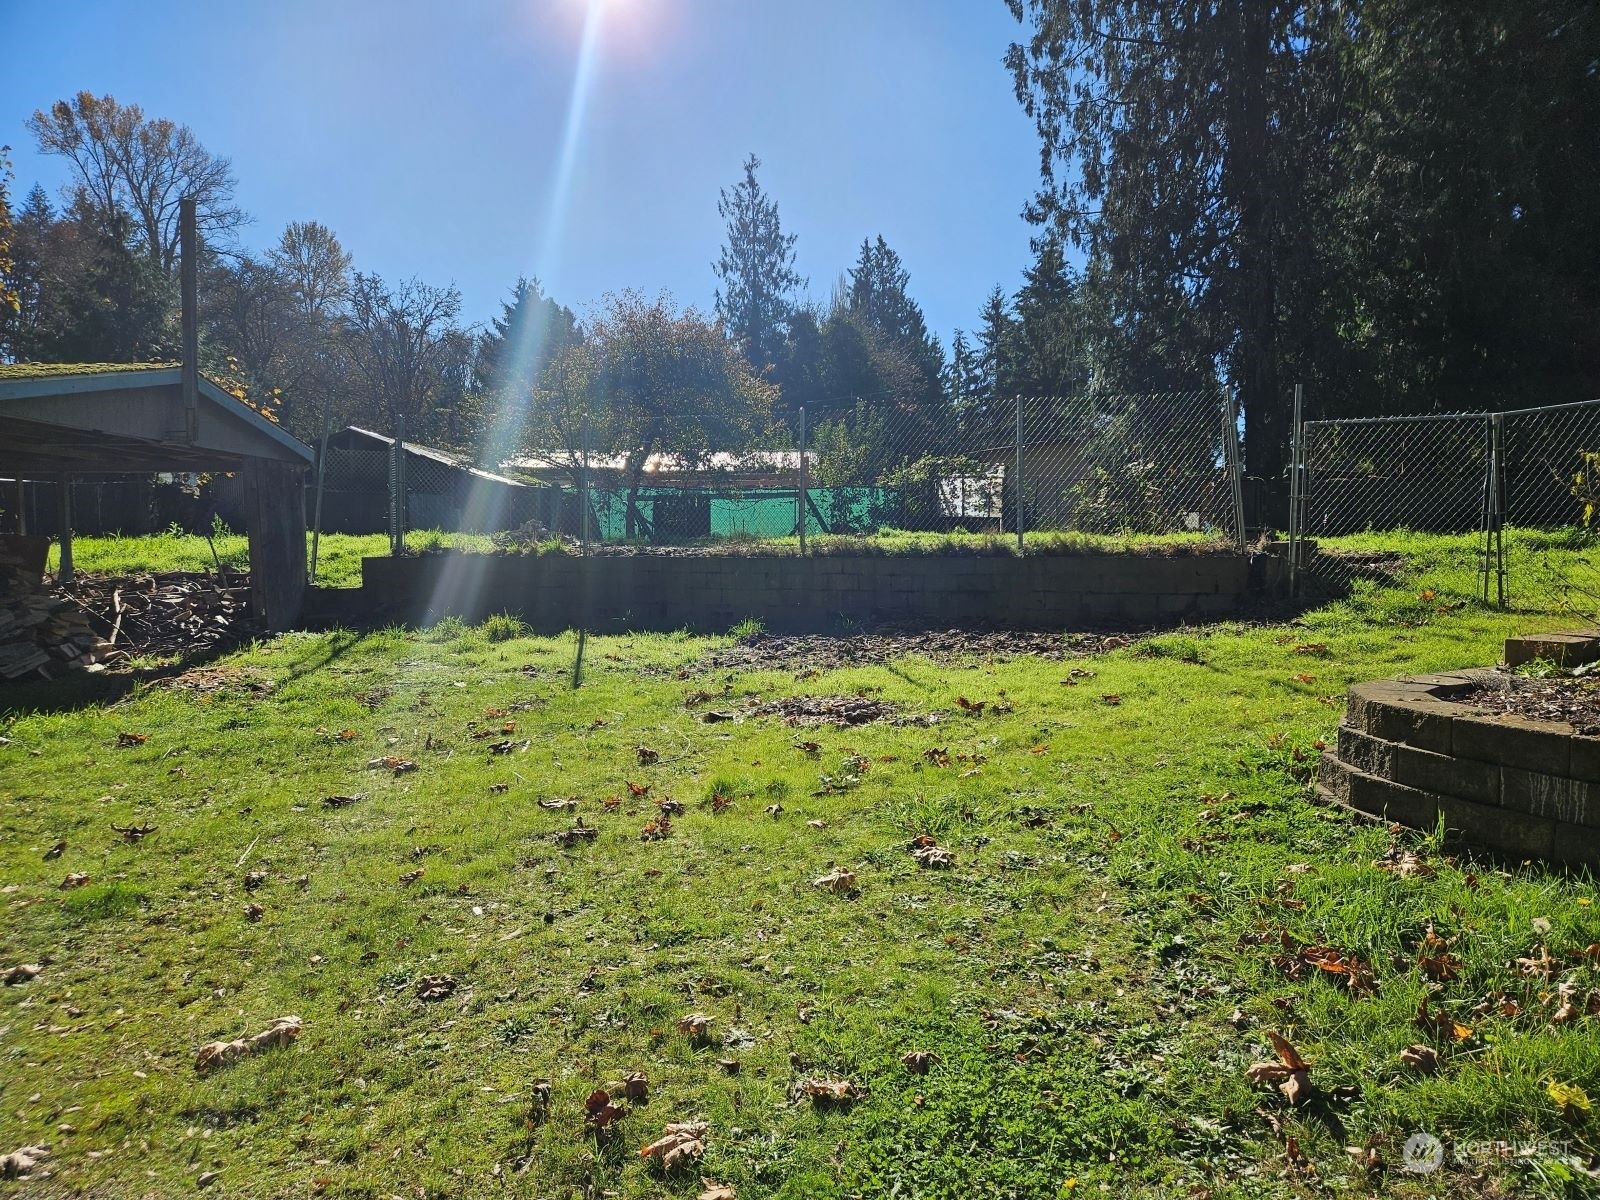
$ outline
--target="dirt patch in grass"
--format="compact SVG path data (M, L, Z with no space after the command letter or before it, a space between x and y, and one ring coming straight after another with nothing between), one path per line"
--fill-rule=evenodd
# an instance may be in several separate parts
M1134 635L1123 633L1085 633L1065 634L1013 631L950 630L918 632L884 632L848 636L814 635L789 636L757 634L741 639L734 646L711 653L700 664L709 669L826 671L850 667L885 664L914 653L942 662L1033 657L1049 660L1089 657L1131 645Z
M204 695L233 691L259 697L270 692L274 685L263 673L249 668L219 667L198 667L177 675L155 680L150 686Z
M748 716L779 716L784 723L797 726L822 726L851 727L886 721L898 725L931 725L938 722L938 714L906 715L893 703L862 696L801 696L766 702L756 702L747 707Z
M1483 681L1475 692L1452 698L1489 713L1521 716L1525 718L1568 724L1577 735L1600 736L1600 677L1557 677L1540 679L1507 675Z

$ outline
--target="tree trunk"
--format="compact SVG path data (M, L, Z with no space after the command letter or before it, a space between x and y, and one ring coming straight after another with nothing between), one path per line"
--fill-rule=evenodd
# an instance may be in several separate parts
M1286 461L1287 413L1279 379L1276 288L1271 211L1272 172L1267 94L1273 6L1260 0L1232 0L1237 36L1233 49L1234 122L1230 132L1228 186L1239 212L1235 249L1236 273L1233 310L1239 328L1234 372L1245 419L1245 463L1248 473L1263 479L1269 495L1277 494ZM1270 502L1263 515L1273 524L1276 505Z

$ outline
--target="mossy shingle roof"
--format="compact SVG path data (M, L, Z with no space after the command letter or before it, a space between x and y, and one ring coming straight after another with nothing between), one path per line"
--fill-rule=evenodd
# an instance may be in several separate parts
M56 377L88 375L104 373L123 373L146 370L169 370L179 368L179 363L143 363L121 364L85 363L48 364L44 363L0 363L0 380L43 379Z

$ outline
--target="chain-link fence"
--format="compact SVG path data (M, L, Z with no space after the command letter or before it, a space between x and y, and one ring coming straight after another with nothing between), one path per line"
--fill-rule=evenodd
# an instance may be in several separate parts
M823 411L802 409L760 423L707 412L625 420L581 413L545 429L546 443L503 465L508 473L561 490L559 531L589 542L669 545L732 539L793 540L802 547L817 537L989 536L1013 539L1025 549L1027 535L1068 532L1123 538L1172 537L1242 542L1237 412L1228 394L1201 391L1184 393L1013 398L964 406L867 399Z
M1398 535L1437 534L1470 539L1475 551L1478 593L1486 602L1506 603L1510 562L1530 565L1532 548L1586 541L1600 520L1600 401L1510 411L1305 421L1297 424L1292 472L1290 554L1297 591L1345 590L1363 578L1379 584L1400 583L1415 560L1415 545L1404 545Z

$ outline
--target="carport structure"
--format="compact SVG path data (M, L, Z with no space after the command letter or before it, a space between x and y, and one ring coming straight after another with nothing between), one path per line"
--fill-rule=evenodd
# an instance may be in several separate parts
M236 472L244 479L253 601L257 613L274 632L289 628L298 617L307 583L303 475L314 459L311 449L197 372L189 375L178 365L0 364L0 477L66 482L83 475ZM63 562L70 561L70 532L63 535ZM63 514L62 529L70 529L70 513Z

